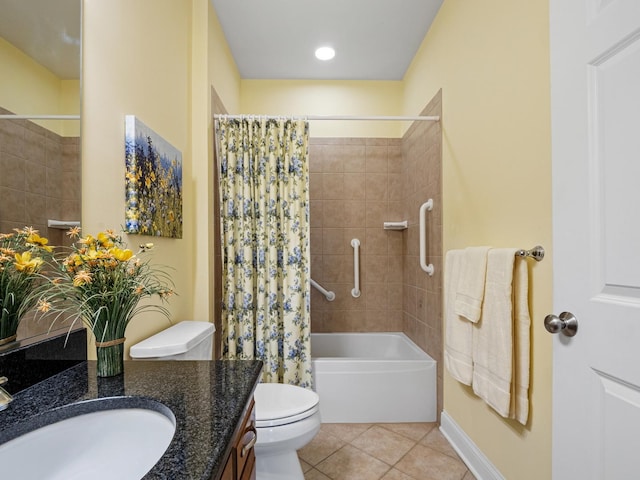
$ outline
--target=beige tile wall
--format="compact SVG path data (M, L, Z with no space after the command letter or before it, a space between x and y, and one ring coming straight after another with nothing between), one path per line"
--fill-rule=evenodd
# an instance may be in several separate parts
M438 411L442 410L442 188L441 184L442 136L440 124L432 122L416 122L401 139L349 138L311 138L310 146L311 275L313 279L336 294L336 300L329 302L316 290L312 288L311 319L313 332L357 332L402 331L438 362ZM419 260L419 208L429 198L434 199L434 209L427 214L427 261L435 266L435 275L429 276L421 270ZM351 296L353 285L353 250L350 244L352 238L359 238L361 242L360 270L362 295L358 299ZM441 115L441 97L440 92L423 111L422 115ZM401 231L383 230L383 221L408 221L408 229Z
M416 122L403 137L403 211L409 222L409 227L405 232L403 238L403 289L402 293L403 315L402 330L418 345L438 362L438 379L437 412L442 412L442 383L443 363L442 359L443 337L442 326L443 264L442 241L442 137L441 124L436 122ZM426 214L427 262L434 265L434 276L429 276L420 268L419 255L419 210L421 205L430 198L434 199L434 209ZM423 111L422 115L443 115L440 91Z
M26 226L33 226L49 239L51 244L60 245L67 239L61 230L47 228L47 219L68 220L80 220L81 207L81 179L79 143L79 137L62 137L27 120L1 120L0 125L0 231L5 232ZM0 113L11 113L1 108Z
M27 120L0 120L0 232L7 233L16 228L31 226L39 230L41 235L47 237L51 245L69 245L69 240L62 230L47 228L47 219L80 221L81 211L81 174L79 137L63 137ZM20 324L18 331L18 338L24 338L43 333L49 329L49 323L44 319L35 322L29 314ZM11 114L7 110L0 108L1 114ZM59 328L67 328L63 323Z
M325 287L337 293L334 302L327 301L317 290L312 289L311 306L312 332L327 332L402 331L402 231L384 231L383 221L402 221L402 147L400 139L351 138L311 138L310 143L310 211L311 233L311 277ZM355 299L351 294L354 284L354 256L351 241L354 237L360 240L360 276L361 296Z

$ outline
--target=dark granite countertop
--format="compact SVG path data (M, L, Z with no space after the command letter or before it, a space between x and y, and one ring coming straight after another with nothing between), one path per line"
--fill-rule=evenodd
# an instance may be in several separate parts
M125 374L102 379L96 376L95 361L81 363L15 394L14 400L5 411L0 411L0 444L40 426L83 412L88 412L106 408L145 407L160 410L166 405L176 417L176 432L166 452L144 479L178 479L203 480L216 479L221 475L225 461L232 447L232 440L259 379L262 363L258 361L125 361Z

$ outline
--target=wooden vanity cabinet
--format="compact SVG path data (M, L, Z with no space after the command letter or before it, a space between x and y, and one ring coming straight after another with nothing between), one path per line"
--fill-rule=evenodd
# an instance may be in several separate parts
M241 427L238 432L234 441L233 447L222 474L221 480L256 480L255 457L254 447L257 437L257 433L255 425L255 404L253 398L241 423Z

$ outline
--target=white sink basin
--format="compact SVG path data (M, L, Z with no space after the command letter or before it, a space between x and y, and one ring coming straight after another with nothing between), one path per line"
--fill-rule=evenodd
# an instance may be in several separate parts
M22 435L0 446L0 476L7 479L70 480L76 479L107 480L141 479L160 459L172 440L175 430L175 419L169 410L166 414L143 408L113 408L79 415L46 425Z

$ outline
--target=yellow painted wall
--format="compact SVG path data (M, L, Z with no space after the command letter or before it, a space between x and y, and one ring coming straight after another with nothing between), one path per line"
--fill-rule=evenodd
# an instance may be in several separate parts
M178 296L169 303L175 321L208 311L208 288L197 287L205 272L197 266L210 247L200 223L206 221L207 210L198 206L210 187L203 156L210 155L210 121L210 102L203 108L203 88L213 85L231 113L390 115L417 115L439 89L443 88L444 247L448 249L482 244L529 247L539 243L547 247L547 259L531 268L532 336L532 411L526 428L502 419L467 389L445 375L445 409L506 477L520 480L550 478L551 408L551 338L543 330L541 318L551 310L551 206L548 44L548 8L546 2L518 0L446 0L403 82L329 82L240 80L209 1L141 0L133 3L126 0L84 0L83 151L83 223L86 233L123 224L124 199L123 180L124 114L134 114L183 152L185 201L183 240L155 239L157 262L173 265ZM313 136L402 136L402 124L315 122ZM166 326L147 317L135 320L127 333L127 346ZM205 20L208 49L202 49ZM145 237L129 236L130 245ZM140 27L140 17L154 29ZM205 61L207 71L195 63ZM201 299L193 292L205 292Z
M400 115L402 110L402 82L394 81L318 81L296 80L241 80L241 99L240 110L229 113L288 115L340 115L377 116ZM358 121L311 121L310 126L311 135L315 137L400 137L402 132L402 122Z
M543 329L543 318L552 308L550 109L549 76L548 2L521 0L484 0L480 2L446 0L405 77L404 115L416 114L439 89L443 89L443 166L444 250L474 245L528 248L541 243L548 253L542 263L530 262L530 300L532 323L532 368L530 421L526 426L502 419L470 390L444 373L444 409L507 479L538 480L551 478L551 336Z
M154 262L172 267L172 275L178 295L170 299L169 307L173 322L193 318L194 311L203 311L194 295L195 276L193 265L201 259L195 225L196 219L194 202L200 188L208 189L207 179L196 170L204 160L201 146L194 147L193 143L200 141L200 133L194 133L191 103L193 85L207 84L193 80L191 71L192 53L192 1L160 0L108 0L83 0L82 194L83 202L82 223L84 233L95 233L108 227L118 231L124 223L124 123L126 114L134 115L183 153L183 239L125 235L128 244L134 248L141 242L154 241ZM126 351L134 343L168 326L167 322L159 315L142 315L134 319L127 329ZM194 8L203 8L197 2ZM194 160L194 151L199 157Z
M240 88L240 76L228 46L216 13L209 0L202 0L206 5L206 16L201 12L200 17L206 18L206 38L202 46L206 46L206 61L202 64L207 66L204 104L200 99L194 107L200 109L203 105L206 109L206 118L199 124L206 128L206 165L202 164L198 171L200 175L206 174L208 188L206 192L200 190L196 204L196 209L202 213L198 215L198 233L201 237L201 246L206 242L208 254L206 257L199 256L199 260L196 266L197 278L208 277L207 290L209 317L213 322L215 311L214 288L217 280L213 274L216 254L213 222L215 218L214 205L214 196L218 194L214 184L214 165L212 161L214 155L213 132L212 87L228 111L238 111ZM202 290L203 286L195 285L196 290ZM214 352L214 357L218 357L220 352ZM194 10L194 25L196 21L196 14Z
M71 79L69 80L61 80L60 85L60 110L61 114L70 115L79 115L81 110L80 101L80 79ZM64 120L66 121L61 121L62 135L65 136L80 136L80 121L74 120Z
M208 39L209 51L209 77L210 83L215 89L229 113L238 113L240 110L240 91L241 79L236 65L225 38L223 31L211 2L208 2L209 6L209 35Z
M80 110L79 80L62 80L46 68L2 38L0 36L0 67L3 73L0 77L0 106L18 114L59 115L79 114ZM64 136L78 136L79 121L59 120L33 121L54 132Z
M193 0L191 14L191 87L190 92L192 159L192 176L189 190L185 189L185 193L189 193L193 207L193 231L189 243L192 251L191 264L193 283L191 294L193 305L193 319L213 321L213 278L210 274L211 268L209 260L213 255L211 233L212 205L210 198L210 191L213 186L210 160L211 114L209 95L208 64L208 39L210 3L208 0Z

